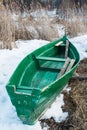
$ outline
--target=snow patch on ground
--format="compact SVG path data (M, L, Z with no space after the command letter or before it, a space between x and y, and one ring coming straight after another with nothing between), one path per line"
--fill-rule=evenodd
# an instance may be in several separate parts
M85 35L76 37L71 39L71 41L77 49L79 51L80 57L81 60L85 58L87 58L87 34Z
M56 99L56 100L52 105L50 109L48 109L42 118L43 119L47 119L52 117L57 121L55 122L60 122L64 120L65 120L68 115L68 113L67 112L63 112L61 108L62 105L64 105L63 98L63 94L60 94Z

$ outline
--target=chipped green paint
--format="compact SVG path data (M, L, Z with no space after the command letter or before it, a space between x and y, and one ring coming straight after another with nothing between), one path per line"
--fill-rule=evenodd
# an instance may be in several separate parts
M30 54L24 58L18 66L13 74L10 79L6 87L8 93L10 97L12 103L16 108L17 114L22 121L26 124L32 125L39 119L46 109L50 107L50 106L58 95L62 90L72 76L78 65L80 59L79 54L74 46L70 43L69 46L68 57L72 58L70 59L75 59L75 63L70 71L67 72L58 79L58 75L64 64L65 60L64 56L65 54L65 49L67 37L65 35L63 38L56 40L38 49ZM64 43L57 47L57 46L54 45L61 41ZM42 56L42 60L41 58Z

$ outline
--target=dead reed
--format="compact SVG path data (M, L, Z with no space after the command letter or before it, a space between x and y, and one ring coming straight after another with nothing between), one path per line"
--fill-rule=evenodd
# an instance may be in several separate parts
M21 39L19 38L24 39L42 39L50 41L54 39L59 37L58 34L57 27L57 23L55 24L52 23L50 19L47 15L45 16L44 17L41 13L39 17L37 15L37 18L32 16L29 14L28 13L27 17L24 18L20 15L18 19L18 26L15 31L17 33L14 33L18 35L16 35L16 39Z
M74 10L69 9L66 14L65 19L64 25L66 26L67 30L67 35L71 36L72 37L79 35L77 34L82 34L87 33L87 14L83 11L79 10L79 12L76 11L78 10L72 9Z
M11 18L9 12L8 13L2 5L0 8L0 48L4 48L11 49L16 46L15 43L15 29L14 22Z
M15 40L22 39L28 40L33 39L42 39L46 40L51 41L58 38L59 37L58 26L60 26L60 24L65 27L67 31L67 35L68 35L71 37L77 36L78 34L82 34L87 33L87 15L85 12L87 11L81 11L80 9L78 13L76 9L73 9L73 10L69 8L67 10L63 10L64 13L63 14L61 19L61 12L60 10L59 16L55 18L51 18L46 12L46 10L44 10L45 12L45 16L41 7L36 10L36 12L34 11L35 14L37 11L36 17L30 14L32 13L28 10L22 9L26 11L26 15L27 16L23 17L23 13L20 12L18 6L16 9L16 6L14 2L11 4L15 5L14 8L9 9L8 7L7 10L0 4L0 42L0 48L7 48L11 49L16 46L15 44ZM17 18L13 18L13 14L16 14L14 15L18 17Z

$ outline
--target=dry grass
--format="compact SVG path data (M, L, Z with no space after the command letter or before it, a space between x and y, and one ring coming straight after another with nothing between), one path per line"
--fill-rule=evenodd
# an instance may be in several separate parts
M86 12L82 11L81 13L81 9L78 13L75 9L73 10L69 9L66 13L65 20L63 20L64 22L65 27L66 25L67 31L67 35L68 35L72 37L79 35L77 34L82 34L87 33L87 16Z
M76 104L76 109L74 113L73 111L73 113L70 117L70 121L71 119L74 126L75 130L86 130L87 126L87 90L86 85L87 87L87 81L83 80L85 81L75 81L70 85L72 88L71 96L73 100Z
M21 16L21 14L18 20L19 26L20 27L16 28L16 32L17 36L16 34L16 39L21 39L19 38L24 39L42 39L47 40L49 41L54 40L54 39L59 37L58 34L57 28L57 24L54 25L49 18L50 17L44 16L39 17L36 19L33 17L29 15L25 18L23 19Z
M68 11L64 11L65 14L63 18L62 19L56 18L53 19L53 20L47 15L49 14L44 15L40 13L42 12L41 10L43 9L39 9L36 11L40 14L36 14L38 15L37 18L34 17L30 15L28 10L26 10L27 14L28 15L24 18L19 11L19 8L17 12L18 18L16 20L12 19L12 13L8 10L5 9L1 3L0 5L0 42L0 48L7 48L11 49L16 46L15 44L15 40L22 39L28 40L33 39L42 39L46 40L51 41L59 37L58 30L58 25L61 24L66 27L67 31L67 35L71 36L72 37L78 35L79 33L84 34L82 33L87 33L87 17L86 13L81 13L80 16L77 14L76 10L73 10L73 11L69 9ZM14 9L11 11L15 12Z
M15 42L14 44L15 40L15 28L12 20L9 15L6 14L8 13L6 13L1 14L0 12L0 39L2 42L2 44L0 44L0 48L5 48L9 49L7 48L12 49L14 46L15 48Z
M26 15L28 16L24 18L19 11L19 10L18 8L17 15L18 15L15 19L15 21L12 15L13 11L15 14L14 7L11 11L9 8L5 9L5 8L2 4L1 2L0 5L0 48L12 49L12 48L16 47L15 42L15 40L22 39L28 40L33 39L42 39L50 41L56 39L54 38L58 38L57 24L55 25L51 24L51 21L48 16L43 16L40 12L40 17L38 17L38 19L33 18L35 17L30 16L29 12L27 10L25 11L29 14Z
M9 12L8 14L6 9L5 11L5 9L2 5L1 3L0 8L0 48L5 48L9 49L7 48L12 49L14 46L15 48L15 28L13 20L11 18Z
M59 10L59 15L57 19L57 23L60 24L64 25L66 29L66 34L70 36L71 37L77 36L79 34L83 34L87 33L87 12L86 14L87 9L82 9L78 9L78 12L76 8L70 9L72 8L68 8L68 9ZM85 7L87 8L87 6Z
M50 17L40 17L42 18L38 18L40 19L36 22L35 27L39 34L42 40L43 39L51 41L54 40L54 39L59 37L57 28L57 24L53 24L49 18Z
M4 12L3 10L1 14L0 12L0 42L1 40L0 44L0 48L7 48L11 49L17 45L13 44L11 44L15 42L15 40L22 39L28 40L33 39L42 39L50 41L56 39L54 38L58 38L57 24L51 24L51 20L48 18L44 16L45 17L41 17L37 19L36 19L29 15L25 18L24 19L20 13L19 12L18 19L15 21L13 20L11 16L11 13L7 13L5 9Z
M70 93L71 94L69 94L73 101L76 105L71 106L73 107L70 106L69 110L74 108L75 106L75 111L71 114L70 112L70 116L69 121L71 120L71 121L74 126L75 130L86 130L87 128L87 81L85 80L81 81L77 80L72 81L74 80L71 80L70 85L72 89ZM77 70L77 71L79 75L85 75L83 76L87 75L86 67L87 59L85 59L81 61L79 66Z
M83 34L87 32L87 19L85 19L82 17L74 15L73 17L72 15L72 18L70 22L67 22L67 26L68 34L69 35L73 37L73 36L77 36L79 33L82 34Z
M44 16L40 14L40 18L39 16L36 20L35 18L28 15L28 17L24 19L21 17L20 17L18 22L20 23L19 27L19 31L17 28L16 33L20 35L16 35L16 39L20 38L25 39L34 39L34 38L38 39L42 39L51 41L59 37L58 31L57 28L58 25L61 24L65 26L67 30L67 35L69 35L71 37L77 36L78 34L82 34L87 33L87 19L86 15L81 12L80 16L76 11L77 10L73 10L73 11L69 9L70 10L65 13L65 17L62 19L55 18L52 20L50 19L48 15L46 15ZM40 10L39 11L40 13Z

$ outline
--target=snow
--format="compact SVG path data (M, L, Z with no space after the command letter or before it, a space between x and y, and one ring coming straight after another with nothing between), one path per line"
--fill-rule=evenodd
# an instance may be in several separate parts
M63 94L60 94L56 99L56 100L52 105L50 109L48 109L42 118L43 119L47 119L53 117L55 117L53 118L57 121L55 122L60 122L64 120L65 120L68 115L68 113L67 112L63 112L61 108L61 106L65 105L64 104L63 99Z
M0 50L0 130L20 130L18 129L25 130L42 130L41 126L39 120L35 125L31 126L23 124L22 124L21 120L17 117L17 114L14 106L12 105L6 90L5 86L13 72L19 63L25 56L33 51L38 48L48 43L48 41L40 40L34 39L36 40L29 40L31 41L25 40L27 41L19 40L16 42L17 46L17 48L15 48L12 50L5 50L7 49ZM62 122L60 121L65 120L68 115L68 113L66 112L64 113L61 108L62 105L64 104L63 99L63 95L61 94L57 97L56 101L52 104L51 108L49 108L42 118L47 118L54 117L55 120L59 122ZM82 59L87 57L87 35L82 35L84 36L79 36L75 38L70 39L76 47L78 50L80 54L81 58ZM46 128L42 129L44 130L48 129Z
M82 60L83 58L87 58L87 35L85 34L86 35L75 37L77 38L72 38L71 41L77 49L79 51L80 55L80 59Z

